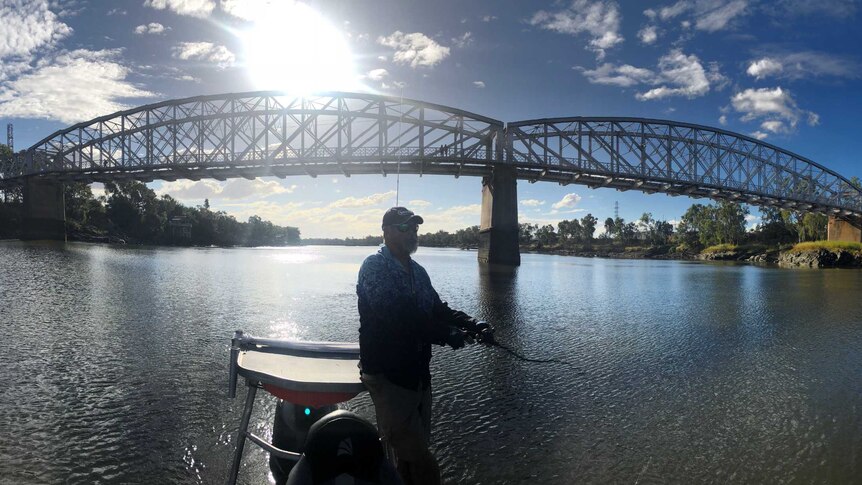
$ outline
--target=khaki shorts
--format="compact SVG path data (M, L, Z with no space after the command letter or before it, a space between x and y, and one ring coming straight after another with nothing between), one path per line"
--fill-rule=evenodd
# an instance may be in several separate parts
M379 431L394 449L398 460L409 462L420 462L434 459L429 450L431 426L431 391L430 386L424 389L411 390L390 382L383 374L373 374L361 373L361 380L369 391L375 408Z

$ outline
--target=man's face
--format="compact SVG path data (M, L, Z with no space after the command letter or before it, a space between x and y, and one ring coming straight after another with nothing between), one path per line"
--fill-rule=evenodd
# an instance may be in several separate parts
M396 247L405 254L411 254L415 253L418 247L418 225L414 223L409 223L405 224L397 224L386 227L385 236L387 242Z

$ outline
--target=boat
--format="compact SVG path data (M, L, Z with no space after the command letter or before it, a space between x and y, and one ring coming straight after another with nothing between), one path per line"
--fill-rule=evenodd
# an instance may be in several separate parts
M270 468L277 483L292 485L319 483L403 483L395 470L395 456L369 421L351 412L338 409L337 405L367 391L359 378L359 347L357 343L335 342L312 342L252 337L237 329L231 341L229 370L229 398L235 398L239 377L244 378L248 389L227 484L234 485L238 477L246 439L270 453ZM275 412L272 443L250 432L248 427L259 388L279 399Z

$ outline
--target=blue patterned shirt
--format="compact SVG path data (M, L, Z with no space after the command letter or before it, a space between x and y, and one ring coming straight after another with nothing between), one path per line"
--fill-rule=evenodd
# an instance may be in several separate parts
M423 267L410 258L409 271L394 257L386 246L382 246L378 252L367 257L360 268L357 285L358 305L360 317L360 360L362 372L372 374L383 373L391 382L415 390L421 383L430 384L430 371L431 343L442 345L446 343L450 325L470 329L475 328L475 320L462 312L452 310L442 301L432 285L429 276Z

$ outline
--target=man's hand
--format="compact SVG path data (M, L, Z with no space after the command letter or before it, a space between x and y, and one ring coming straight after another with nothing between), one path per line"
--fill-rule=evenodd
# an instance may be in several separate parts
M468 335L466 332L455 327L450 327L449 334L447 338L447 344L456 350L465 346L465 344L468 339Z
M478 341L488 346L494 345L494 333L495 329L491 324L485 321L479 321L476 325L476 332Z

